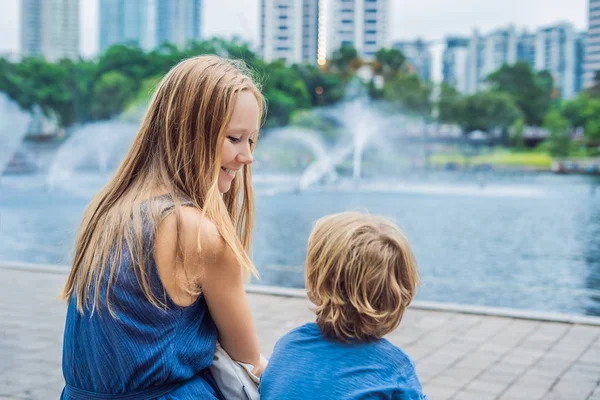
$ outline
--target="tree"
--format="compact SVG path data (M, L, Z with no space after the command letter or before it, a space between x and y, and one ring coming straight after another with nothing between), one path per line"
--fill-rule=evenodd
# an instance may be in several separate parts
M457 123L459 111L459 105L462 98L461 94L453 87L444 82L440 86L440 97L437 105L438 111L438 120L442 123L452 124Z
M588 147L595 147L600 140L600 98L594 98L589 92L582 92L574 99L563 103L560 111L562 116L566 119L572 128L584 128L584 134Z
M217 54L224 57L240 59L251 67L250 71L258 81L263 81L263 92L268 104L267 126L287 124L292 113L319 105L334 104L344 96L345 82L361 64L357 51L350 47L341 48L335 55L331 71L321 71L317 67L305 65L288 66L279 61L267 63L257 57L248 43L238 38L227 40L214 38L199 42L191 42L182 50L171 44L164 44L147 53L137 46L115 45L109 48L96 60L63 60L53 64L41 58L25 58L15 63L0 57L0 90L25 110L30 112L38 106L45 114L55 116L62 128L75 123L85 123L101 119L111 118L122 113L129 106L144 107L150 92L157 81L176 64L183 59L202 54Z
M330 63L330 69L334 72L339 73L343 80L348 80L362 65L362 60L360 60L357 50L353 46L344 45L333 53Z
M585 137L589 145L596 146L600 143L600 99L590 99L587 105L584 110L585 126Z
M536 74L526 62L519 62L513 65L503 65L500 69L488 76L487 81L493 90L505 92L509 94L522 112L527 125L539 126L543 124L544 117L548 110L552 101L552 79L549 73L544 71Z
M404 54L400 50L396 49L389 49L381 48L374 54L375 62L373 68L376 73L382 73L385 75L394 75L398 73L405 64L406 58Z
M399 74L398 76L385 82L383 89L383 98L389 101L397 102L403 111L407 113L417 115L427 120L431 119L432 105L430 98L432 89L430 84L421 81L416 74Z
M516 148L520 149L525 147L524 138L525 123L523 118L518 118L514 123L511 130L509 140L511 145Z
M142 49L136 46L117 45L113 45L106 50L100 57L97 64L97 78L99 78L104 74L112 71L116 71L129 79L134 83L136 90L140 88L142 80L148 77L159 73L163 73L167 71L156 71L157 67L164 67L164 65L153 65L148 56Z
M585 90L592 98L599 98L600 96L600 70L596 70L594 74L594 77L592 86Z
M311 99L312 106L321 106L335 104L344 96L344 91L345 87L341 80L337 75L321 70L315 66L306 64L302 65L293 65L292 68L304 82L306 86Z
M561 115L557 110L551 110L546 116L544 120L544 127L549 133L549 151L552 156L561 157L566 157L569 155L571 138L570 140L569 125L568 120Z
M266 126L278 126L287 124L292 113L296 110L307 109L312 106L309 92L299 73L295 70L288 68L282 61L276 61L269 64L256 63L266 80L263 86L263 91L268 103L268 113Z
M572 128L583 127L586 125L587 120L586 113L586 109L590 102L591 98L589 94L590 93L582 92L575 99L568 101L562 102L561 114L568 120Z
M120 72L112 71L102 75L94 87L94 91L92 107L92 113L95 119L100 120L113 118L122 112L129 101L133 99L137 92L136 87L136 83L132 81L126 76Z
M511 96L505 93L490 91L485 91L464 97L457 106L457 121L465 133L469 133L475 130L482 130L489 133L496 129L501 129L505 143L506 142L508 130L523 115L514 102Z

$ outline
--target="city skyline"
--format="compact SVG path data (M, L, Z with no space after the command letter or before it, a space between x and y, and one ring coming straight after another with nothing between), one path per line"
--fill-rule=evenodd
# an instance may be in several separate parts
M513 23L519 29L525 28L532 30L563 21L572 23L577 31L587 30L587 0L574 0L567 5L563 0L488 0L484 9L477 0L455 0L450 4L441 0L398 0L390 2L391 21L388 38L393 41L421 38L442 42L446 35L469 35L475 27L484 33ZM260 13L260 0L205 0L203 14L203 37L219 36L230 37L236 34L250 41L258 49L260 29L259 19ZM0 16L0 53L16 53L19 49L19 0L3 0ZM81 4L80 22L81 28L80 50L83 56L92 56L97 54L99 46L98 29L98 0L83 0Z

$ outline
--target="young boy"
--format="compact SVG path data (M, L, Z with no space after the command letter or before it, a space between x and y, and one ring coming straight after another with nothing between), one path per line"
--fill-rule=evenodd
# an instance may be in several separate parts
M279 340L261 379L260 388L261 399L333 399L337 400L372 399L426 400L412 361L404 352L382 337L398 327L404 311L413 298L419 279L416 261L406 239L397 227L387 219L360 213L346 212L325 217L319 220L309 238L306 266L306 282L307 294L316 307L316 323L310 323L293 330Z

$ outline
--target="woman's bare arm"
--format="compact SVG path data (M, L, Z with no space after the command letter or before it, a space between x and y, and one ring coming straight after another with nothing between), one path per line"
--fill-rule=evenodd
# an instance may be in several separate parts
M212 318L216 325L219 332L219 342L232 359L253 365L255 374L260 375L264 366L261 362L259 340L245 292L243 272L232 251L226 244L219 234L215 225L210 221L202 217L199 210L187 209L182 213L182 222L184 234L185 265L193 264L199 275L199 280ZM198 254L198 234L202 248L202 253Z

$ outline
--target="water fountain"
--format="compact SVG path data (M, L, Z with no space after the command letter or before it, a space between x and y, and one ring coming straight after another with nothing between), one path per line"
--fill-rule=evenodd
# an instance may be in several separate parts
M85 125L75 131L72 135L58 150L48 172L46 181L47 187L51 189L60 186L74 187L79 183L78 175L83 173L87 179L93 174L98 181L108 180L108 174L114 170L123 158L133 140L139 125L131 122L105 121Z
M305 169L300 182L300 189L304 190L316 183L320 182L340 164L352 156L352 179L355 186L359 184L363 174L363 156L366 149L372 145L380 151L390 151L385 144L386 129L394 124L398 118L394 115L385 115L381 113L380 108L373 104L365 97L356 97L331 108L315 111L315 119L324 116L337 121L341 131L341 137L336 145L328 152L327 157L320 157Z
M14 103L9 100L4 94L0 94L0 144L0 175L2 175L22 141L27 131L27 126L31 117L27 113L23 111Z

